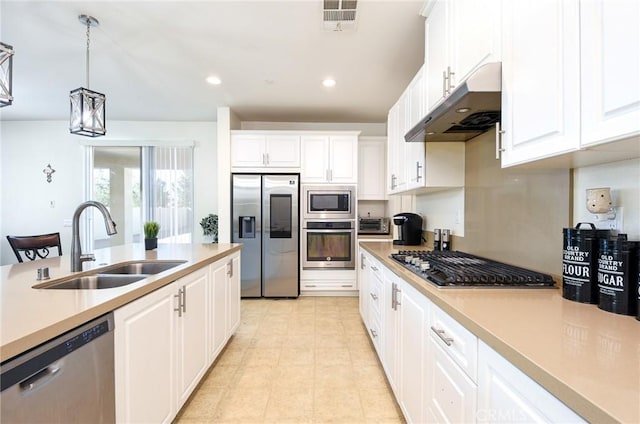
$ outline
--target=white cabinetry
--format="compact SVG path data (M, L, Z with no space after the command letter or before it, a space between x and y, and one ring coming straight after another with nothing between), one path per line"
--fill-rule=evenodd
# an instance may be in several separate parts
M358 153L357 134L349 135L302 135L301 140L302 161L301 172L301 183L357 183L358 173L357 159Z
M430 110L452 92L456 85L463 81L482 64L500 61L500 0L440 0L431 2L426 7L427 18L425 24L425 52L427 109Z
M162 423L170 423L176 412L174 369L176 351L175 320L177 303L175 286L171 284L155 291L119 309L114 312L115 328L114 339L115 351L116 422L122 423L147 422Z
M115 349L116 422L171 422L190 395L238 325L240 306L240 284L239 280L240 260L238 252L212 265L201 268L114 311L115 329L114 339ZM228 274L232 266L234 271Z
M388 136L387 147L387 194L394 194L402 191L406 189L405 173L403 169L404 162L404 133L401 133L400 120L400 104L406 100L402 98L389 110L387 123L388 127L387 132Z
M358 187L357 194L358 200L386 200L385 182L386 156L386 138L382 137L360 137L358 141Z
M579 13L578 0L525 0L517 2L503 1L502 124L502 149L502 166L508 166L579 149L580 140L580 96Z
M507 423L518 422L553 423L576 423L585 421L568 407L531 379L483 342L479 342L478 364L479 369L478 382L478 412L476 417L479 422L503 422Z
M427 379L427 416L429 422L475 422L476 405L477 379L477 338L467 330L436 306L432 306L431 323L429 329Z
M640 18L640 3L636 0L580 0L581 90L581 120L582 126L581 145L586 146L640 134L640 26L638 22Z
M231 166L239 168L296 168L300 167L300 139L299 135L277 134L233 133L231 143L232 143L231 152Z

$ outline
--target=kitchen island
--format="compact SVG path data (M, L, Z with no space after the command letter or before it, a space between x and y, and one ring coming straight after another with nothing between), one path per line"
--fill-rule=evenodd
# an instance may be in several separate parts
M185 260L185 263L162 273L150 276L142 280L122 287L93 290L37 289L31 287L43 282L36 280L37 268L48 267L51 280L62 278L71 274L69 256L54 257L27 263L0 266L0 362L3 362L92 319L115 310L205 266L241 250L242 244L160 244L156 250L144 251L144 244L130 244L95 250L96 262L84 263L84 272L122 262L136 260Z
M640 422L640 322L633 317L618 315L600 310L596 305L582 304L563 299L560 290L556 289L454 288L440 289L415 275L388 257L399 249L390 243L361 242L360 246L384 267L399 277L419 293L477 337L478 343L487 345L546 390L589 422ZM478 398L490 395L483 392L478 385ZM476 415L478 421L483 417Z

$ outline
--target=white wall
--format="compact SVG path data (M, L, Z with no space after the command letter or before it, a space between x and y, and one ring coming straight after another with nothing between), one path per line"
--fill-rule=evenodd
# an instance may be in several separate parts
M245 130L279 130L320 131L361 131L360 136L387 136L387 123L317 123L279 122L243 121L240 129Z
M640 158L588 167L573 169L573 221L574 225L579 222L595 222L592 214L586 210L586 190L590 188L611 187L612 204L617 207L622 207L623 211L622 227L619 231L627 234L630 240L640 240Z
M60 231L63 245L63 254L68 254L71 240L71 228L63 226L64 220L71 218L77 205L83 201L83 148L80 142L87 138L69 134L67 121L3 121L0 130L1 141L0 146L1 180L0 225L3 240L7 234L25 235ZM199 225L200 219L209 213L217 213L217 177L216 122L153 122L109 121L107 125L108 136L102 139L114 140L117 145L117 139L136 140L195 140L194 160L195 176L194 233L196 242L202 242L202 234ZM5 240L0 242L0 264L17 262ZM55 171L52 183L47 183L42 170L49 162Z

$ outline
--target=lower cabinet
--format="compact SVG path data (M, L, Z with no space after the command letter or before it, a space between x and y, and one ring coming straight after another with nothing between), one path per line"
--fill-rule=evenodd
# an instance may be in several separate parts
M408 423L507 422L581 422L584 421L563 403L482 342L472 333L403 279L391 271L362 248L360 260L364 266L359 272L360 302L364 321L398 403Z
M114 311L115 329L115 340L116 421L120 423L163 423L172 421L224 346L239 323L240 299L240 254L235 253L211 265L206 266ZM223 269L223 274L216 271Z
M483 342L479 342L478 369L478 408L476 417L478 422L502 422L506 423L519 422L554 423L581 423L586 422L563 403Z

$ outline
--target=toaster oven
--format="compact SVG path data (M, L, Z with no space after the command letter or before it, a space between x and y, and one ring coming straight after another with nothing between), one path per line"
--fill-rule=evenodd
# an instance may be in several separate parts
M363 218L362 217L358 219L359 224L358 229L358 234L366 235L369 234L385 234L385 235L390 233L389 222L389 218L382 217L376 218L369 217Z

